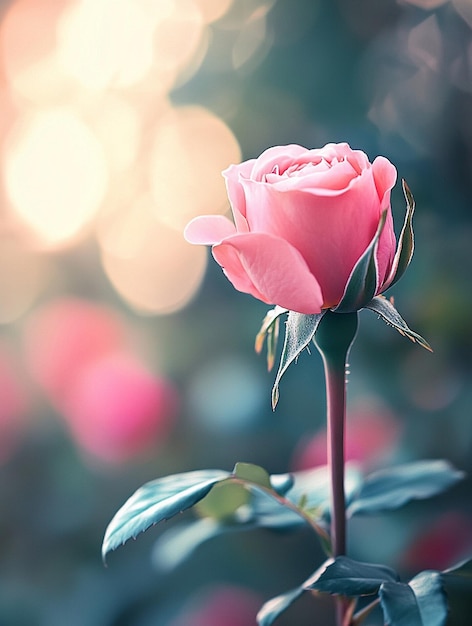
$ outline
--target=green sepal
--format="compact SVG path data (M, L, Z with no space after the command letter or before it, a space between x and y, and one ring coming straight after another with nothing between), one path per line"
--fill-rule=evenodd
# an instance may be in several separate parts
M335 312L340 313L354 312L361 309L375 296L378 285L378 272L376 254L379 239L385 224L387 216L387 210L382 212L376 232L372 240L367 248L354 267L350 275L341 300L337 306L331 310Z
M433 350L427 341L419 334L411 330L394 306L392 302L383 296L379 295L374 298L369 302L364 307L378 314L387 324L392 326L402 335L407 337L427 350L432 352Z
M276 377L272 391L272 408L275 409L279 398L279 384L283 375L291 363L296 360L304 349L308 347L314 336L320 322L326 311L316 314L308 315L290 311L287 318L284 344L278 371Z
M259 354L262 350L267 336L267 363L268 371L271 371L275 362L275 356L279 333L280 321L280 316L288 312L288 310L277 305L274 309L269 310L263 320L261 328L258 333L255 340L255 351Z
M403 226L399 237L399 241L392 266L391 276L387 281L387 288L391 287L403 276L411 261L414 250L414 236L412 220L415 208L415 202L412 194L405 180L402 180L402 186L407 205L407 209Z

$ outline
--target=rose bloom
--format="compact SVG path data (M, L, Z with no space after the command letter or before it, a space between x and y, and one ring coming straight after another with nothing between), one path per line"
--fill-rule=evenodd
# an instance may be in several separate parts
M353 268L374 237L383 211L387 209L387 218L379 240L376 255L378 273L376 295L383 292L393 279L391 275L396 243L390 204L390 192L396 181L396 169L385 157L379 156L371 164L364 152L351 149L347 143L330 144L320 149L309 150L298 145L271 147L259 157L230 167L223 172L235 223L221 215L197 217L188 224L184 235L190 243L212 245L213 256L236 289L252 295L262 301L304 314L315 314L339 304Z

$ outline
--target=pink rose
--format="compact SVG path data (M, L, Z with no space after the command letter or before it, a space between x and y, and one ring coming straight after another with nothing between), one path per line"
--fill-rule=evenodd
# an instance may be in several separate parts
M347 143L325 145L322 149L309 150L298 145L292 145L269 148L259 158L231 166L223 172L235 223L223 216L200 216L191 221L186 228L185 237L190 243L212 245L214 257L236 289L250 294L268 304L274 304L303 314L317 314L323 309L336 307L341 299L352 270L374 237L383 211L387 209L387 218L376 250L377 272L376 295L383 292L393 280L393 260L397 249L390 206L390 192L396 181L396 169L386 158L379 156L371 164L364 152L351 149Z

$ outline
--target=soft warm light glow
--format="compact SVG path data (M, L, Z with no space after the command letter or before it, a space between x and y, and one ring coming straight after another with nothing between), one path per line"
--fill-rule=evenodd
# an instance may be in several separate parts
M18 127L12 134L5 150L5 176L6 190L15 210L25 223L30 226L44 244L50 246L61 244L76 236L93 217L103 198L107 183L107 166L101 145L86 124L70 111L62 109L42 111Z
M197 53L205 28L203 16L193 0L160 0L154 3L143 0L100 0L79 0L67 11L58 24L58 56L66 71L85 87L94 90L102 90L110 87L127 88L152 77L154 88L162 90L161 82L169 89L179 74Z
M56 27L57 21L66 8L71 4L71 0L49 0L40 4L35 0L14 0L10 5L3 18L0 27L0 53L7 83L13 94L21 97L23 105L56 105L60 102L64 102L69 95L73 86L58 63L55 55L56 43Z
M99 0L82 0L74 5L61 20L58 28L59 38L58 55L64 65L73 76L86 87L93 89L102 89L112 84L121 87L128 86L140 80L150 69L153 59L153 34L156 24L144 9L143 2L127 0ZM165 11L168 3L161 3Z
M190 62L190 65L199 51L202 39L205 35L206 27L201 13L193 0L173 0L172 5L172 11L163 19L159 20L155 33L155 64L158 74L162 76L173 76L174 83L178 76ZM169 81L169 88L174 84Z
M142 129L137 108L132 106L128 101L115 95L109 93L103 95L95 105L90 107L88 113L90 120L90 126L103 147L108 165L111 171L119 173L135 165L138 159L138 152Z
M263 59L270 48L272 44L272 37L267 29L266 17L271 5L262 6L255 10L243 26L234 44L232 54L233 67L238 70L250 60L254 66Z
M202 13L205 23L210 23L215 21L221 18L226 13L227 13L233 3L233 0L196 0L196 4Z
M144 313L170 313L183 307L193 297L203 278L207 262L207 253L203 247L191 246L185 242L181 233L169 228L156 220L152 215L148 199L144 198L124 215L120 224L114 222L112 231L102 236L102 260L107 276L120 294L136 309Z
M45 2L39 2L35 0L14 0L2 18L0 29L0 46L3 64L7 77L10 81L42 58L52 53L56 42L55 28L57 19L68 5L70 5L71 0L49 0Z
M221 171L231 163L239 162L241 158L240 148L233 134L223 121L207 110L199 107L186 107L170 111L161 121L155 136L150 168L150 180L158 217L171 227L182 230L190 219L201 214L226 212L228 206L225 186Z

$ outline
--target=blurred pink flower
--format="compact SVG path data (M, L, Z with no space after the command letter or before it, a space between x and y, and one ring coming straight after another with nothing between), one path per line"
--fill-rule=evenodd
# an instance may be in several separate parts
M348 411L346 435L345 453L347 461L356 461L368 467L375 466L381 460L385 460L385 456L393 452L401 433L401 425L388 409L375 403L366 403ZM296 449L292 463L294 471L307 469L327 463L326 429L322 429L309 439L303 438Z
M106 462L118 463L151 449L166 437L172 425L177 405L177 393L169 381L149 371L132 349L125 324L112 309L79 299L61 299L50 304L34 314L25 330L25 344L26 360L33 378L65 420L76 443L85 453Z
M203 591L192 598L185 606L181 614L172 622L171 626L256 626L256 615L263 602L254 592L238 587L220 585Z
M415 572L426 569L442 570L452 566L469 556L472 549L471 520L462 513L455 511L451 511L443 515L433 523L422 527L419 533L415 536L402 561L403 566Z
M70 384L85 366L108 353L124 348L126 341L126 331L123 323L113 310L84 300L72 298L63 298L48 304L34 313L25 329L25 354L27 364L34 380L54 404L60 404Z
M82 370L71 384L63 408L66 421L77 444L86 452L106 462L120 462L151 449L166 438L173 423L177 401L176 392L169 382L163 378L153 375L145 366L129 355L123 354L113 354L97 360Z

